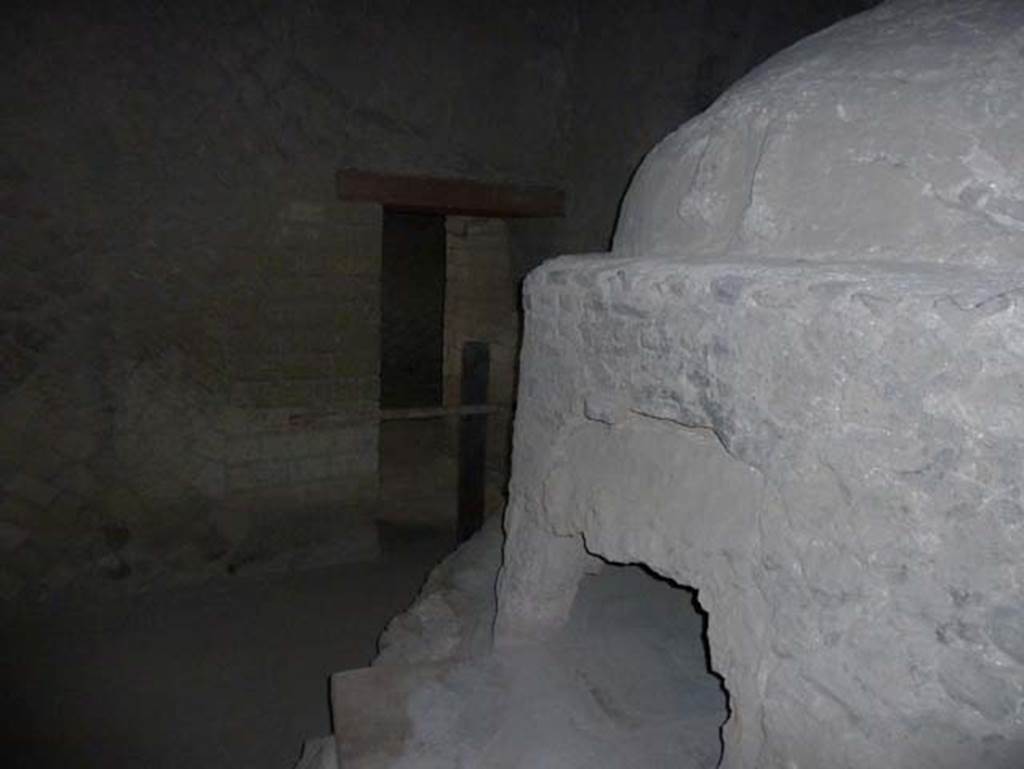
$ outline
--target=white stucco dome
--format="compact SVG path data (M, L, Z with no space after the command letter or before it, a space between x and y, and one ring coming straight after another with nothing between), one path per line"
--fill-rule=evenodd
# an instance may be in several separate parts
M1024 262L1024 3L1019 0L894 0L812 36L774 57L733 87L708 110L676 130L651 151L639 169L624 200L613 249L624 256L667 256L690 260L770 260L936 262L984 265Z

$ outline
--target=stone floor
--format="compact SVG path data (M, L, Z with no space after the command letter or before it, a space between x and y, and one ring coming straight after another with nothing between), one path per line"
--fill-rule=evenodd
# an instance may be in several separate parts
M87 769L91 767L202 769L291 769L304 740L330 732L327 677L335 671L365 666L375 653L376 639L387 621L411 602L427 572L451 547L447 537L434 533L405 533L392 529L383 533L384 557L378 562L279 574L225 578L202 585L101 602L55 601L4 623L0 633L0 749L4 767Z

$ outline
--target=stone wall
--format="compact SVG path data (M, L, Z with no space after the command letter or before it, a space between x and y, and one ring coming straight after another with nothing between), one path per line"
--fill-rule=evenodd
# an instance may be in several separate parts
M326 204L293 203L280 214L271 247L251 270L259 289L239 299L225 331L226 370L229 385L225 423L226 501L222 524L243 547L236 560L265 557L314 537L334 543L339 555L375 554L371 517L377 494L381 232L381 208L375 205L333 202ZM296 538L295 520L305 521Z

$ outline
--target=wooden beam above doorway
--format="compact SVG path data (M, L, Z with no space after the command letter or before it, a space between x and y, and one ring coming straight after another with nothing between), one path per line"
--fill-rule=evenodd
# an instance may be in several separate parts
M337 187L339 198L346 201L375 202L398 211L507 218L536 217L559 217L565 215L565 190L550 187L497 184L462 179L384 174L353 169L342 169L337 172Z

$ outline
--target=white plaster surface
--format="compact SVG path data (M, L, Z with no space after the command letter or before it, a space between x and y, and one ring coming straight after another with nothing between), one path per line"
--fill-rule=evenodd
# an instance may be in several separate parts
M1015 263L1024 237L1024 155L1021 83L1024 78L1024 5L1014 0L895 0L803 40L755 69L706 111L667 137L647 156L628 192L615 236L614 250L633 256L665 255L687 259L737 257L773 260L927 261L982 264Z
M719 681L708 673L701 639L702 617L692 609L690 593L659 580L637 567L611 567L583 577L565 625L541 644L522 645L498 654L460 652L427 660L413 656L407 664L391 655L367 669L337 674L332 680L334 717L340 764L345 769L449 769L453 767L487 767L491 769L642 769L714 769L720 756L719 728L726 715L724 694ZM438 638L458 638L451 625L432 625L420 631ZM432 605L439 592L427 590L419 606ZM498 548L486 548L487 562L497 564Z
M572 258L552 263L531 277L504 570L499 581L498 643L506 645L543 637L561 624L583 568L583 546L613 561L644 563L679 583L695 587L710 618L711 666L725 677L734 715L725 728L727 767L1017 767L1024 752L1020 581L1024 526L1019 487L1024 419L1016 393L1024 391L1024 372L1015 349L1022 334L1024 273L945 266L904 268L874 265L691 263Z
M504 567L500 576L496 643L506 649L550 636L564 623L588 550L614 561L639 562L697 591L708 614L712 667L724 677L731 705L722 766L791 769L822 767L1016 767L1024 765L1024 573L1020 467L1024 458L1024 303L1024 55L1024 4L1008 2L906 2L889 3L800 43L764 65L650 153L626 197L613 253L551 261L529 277L525 290L526 323Z

